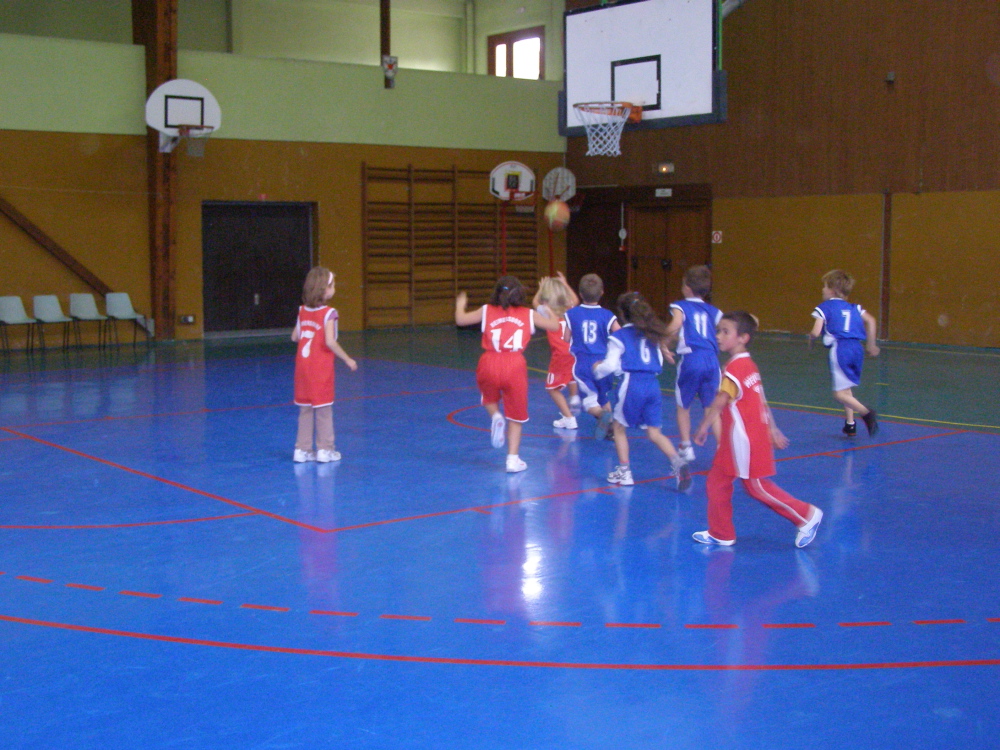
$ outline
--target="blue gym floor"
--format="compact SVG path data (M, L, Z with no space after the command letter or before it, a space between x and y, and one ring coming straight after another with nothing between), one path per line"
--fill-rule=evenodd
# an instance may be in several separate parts
M530 468L519 476L503 473L503 452L492 449L474 381L479 335L447 327L344 335L341 343L360 362L357 374L338 368L335 418L340 465L292 464L296 409L290 404L294 346L286 340L257 339L6 357L0 369L0 747L15 748L992 748L1000 741L1000 608L994 579L1000 564L1000 419L996 407L997 351L890 347L868 365L858 396L885 414L878 437L845 438L829 392L824 353L790 337L761 337L753 346L779 423L793 443L778 455L778 484L826 511L816 542L796 551L793 526L736 490L737 546L710 550L690 540L705 525L704 474L711 462L711 444L698 452L693 490L677 493L664 457L638 434L633 441L634 488L609 487L614 447L592 438L592 419L583 415L578 436L550 428L555 410L536 371L521 454ZM675 434L669 371L664 373L666 433ZM548 348L539 340L529 350L532 367L544 371Z

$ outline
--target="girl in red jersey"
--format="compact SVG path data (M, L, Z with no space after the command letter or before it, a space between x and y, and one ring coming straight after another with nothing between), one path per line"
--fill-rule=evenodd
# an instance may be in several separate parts
M560 321L542 315L525 306L526 293L518 278L508 275L500 278L497 282L488 304L474 310L467 310L467 295L463 290L456 299L455 321L460 327L481 323L483 353L478 363L476 376L483 405L491 417L491 441L494 447L503 447L506 438L508 449L506 468L511 473L525 471L526 465L519 457L518 453L523 423L528 420L527 397L528 383L526 362L522 353L537 327L547 331L560 330ZM498 410L501 398L504 404L504 415Z
M709 429L721 412L722 436L707 481L709 530L694 533L694 540L704 544L730 546L735 543L735 531L732 520L732 503L733 483L738 477L750 495L797 526L796 546L801 548L813 541L823 514L821 510L790 495L768 478L776 474L772 446L787 448L788 440L777 427L764 395L760 374L746 348L757 328L756 318L745 312L723 314L717 328L717 338L720 350L729 354L730 359L723 372L720 389L693 438L695 444L704 445Z
M577 422L562 391L567 385L572 398L577 396L577 387L573 371L575 357L570 351L568 323L563 316L566 310L577 305L580 301L574 291L569 287L563 274L558 272L556 278L544 277L540 280L538 290L531 305L540 313L560 321L560 330L546 332L551 353L545 387L562 415L552 423L554 427L564 429L578 429Z
M303 304L299 309L296 325L291 336L292 341L298 342L294 379L294 403L300 407L297 436L293 459L297 463L315 460L319 462L339 461L342 455L335 450L332 406L334 399L334 355L344 361L352 372L357 370L357 364L338 344L337 311L326 304L335 294L335 275L325 267L313 267L307 275L303 289ZM314 430L317 450L313 451Z

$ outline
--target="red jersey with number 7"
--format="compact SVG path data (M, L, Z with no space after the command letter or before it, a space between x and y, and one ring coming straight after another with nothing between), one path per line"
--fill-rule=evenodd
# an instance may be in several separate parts
M336 339L338 312L334 309L327 306L312 308L300 306L296 328L298 335L298 347L295 364L294 385L294 404L301 406L323 407L333 403L335 390L334 371L334 356L332 350L326 345L325 326L328 321L333 320Z
M506 310L499 306L484 305L482 323L482 348L487 351L501 353L520 353L524 351L535 331L531 307L522 306L510 307Z

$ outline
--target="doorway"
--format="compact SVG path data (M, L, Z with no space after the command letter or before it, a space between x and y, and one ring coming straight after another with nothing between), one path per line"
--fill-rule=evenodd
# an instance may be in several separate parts
M289 329L294 325L296 311L301 301L302 285L314 257L313 204L277 202L202 202L204 330L208 332Z
M617 297L627 290L639 291L662 318L668 317L670 302L680 298L680 288L684 273L691 266L711 263L711 189L709 185L683 185L666 189L653 186L590 188L580 188L578 209L572 214L567 236L567 278L575 288L581 276L592 271L604 280L605 294L601 304L611 309L615 309ZM627 233L623 244L618 234L624 226Z

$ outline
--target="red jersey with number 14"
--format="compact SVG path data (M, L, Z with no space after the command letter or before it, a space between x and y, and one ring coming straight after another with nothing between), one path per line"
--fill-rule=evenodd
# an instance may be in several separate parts
M522 306L512 307L505 310L501 306L484 305L482 323L482 348L487 351L501 353L522 353L528 344L535 331L531 308Z
M331 405L334 400L334 356L332 350L326 345L325 326L330 319L334 322L336 339L337 310L329 307L310 308L301 306L295 328L298 333L298 347L295 364L294 385L294 401L296 405L318 407Z

